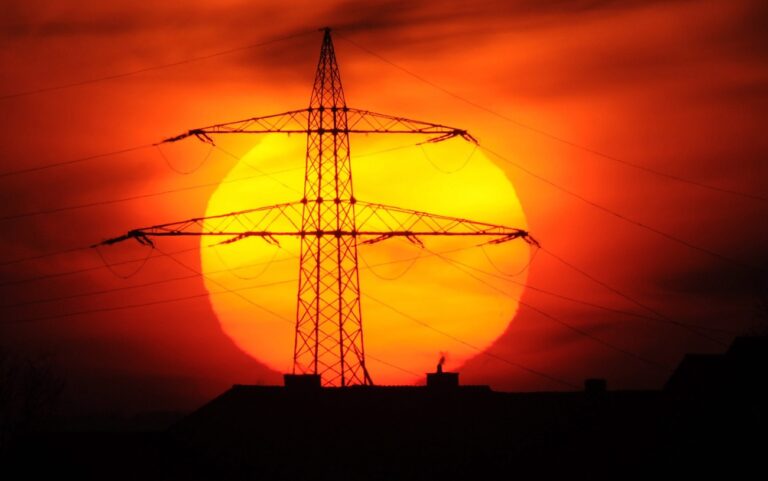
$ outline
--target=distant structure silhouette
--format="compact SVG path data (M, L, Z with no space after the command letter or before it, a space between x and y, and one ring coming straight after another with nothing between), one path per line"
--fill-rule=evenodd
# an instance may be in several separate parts
M169 432L204 459L237 472L239 479L513 479L548 479L597 480L666 478L675 479L707 479L719 469L730 479L750 479L756 471L764 473L767 391L768 337L738 337L724 354L687 355L662 390L610 390L604 378L585 379L583 392L497 392L486 386L459 385L457 373L442 372L440 364L434 373L427 373L427 386L352 387L348 389L294 389L287 387L236 385L174 425ZM317 411L301 409L310 401Z
M489 243L500 243L520 238L531 244L538 244L526 231L516 228L445 216L357 200L353 192L349 134L418 134L432 136L429 142L438 142L455 137L477 142L466 130L347 107L329 28L325 29L309 108L193 129L159 143L175 142L191 136L213 145L212 135L228 134L294 133L307 135L306 165L303 197L299 201L135 229L124 235L99 243L104 246L132 238L152 247L152 236L228 236L224 243L234 242L248 237L261 237L272 242L282 236L299 236L301 245L293 369L292 374L286 374L286 385L308 385L341 386L374 384L365 363L357 249L358 245L375 243L394 237L402 237L421 246L420 236L479 236L487 238ZM246 226L241 230L232 230L229 226ZM317 379L296 379L308 376Z
M47 431L32 431L0 451L0 471L5 479L32 480L57 478L84 480L213 480L410 480L525 479L569 481L675 479L765 479L765 435L768 430L768 338L764 336L738 337L725 354L687 355L662 390L611 390L602 378L585 379L584 391L542 392L500 392L482 386L451 384L449 372L428 373L426 386L353 386L342 389L320 389L319 376L294 376L287 386L235 385L195 411L157 424L143 424L139 418L106 430L85 426L62 430L52 424Z

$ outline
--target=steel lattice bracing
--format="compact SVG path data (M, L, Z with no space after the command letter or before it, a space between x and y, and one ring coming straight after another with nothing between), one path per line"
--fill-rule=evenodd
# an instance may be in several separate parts
M220 134L303 133L307 135L306 165L303 198L299 201L135 229L99 244L111 244L132 238L146 245L153 245L152 237L177 236L203 236L224 237L223 243L235 242L246 237L258 236L274 243L281 236L298 236L301 242L293 373L298 374L319 374L325 386L342 386L372 383L365 364L357 252L357 244L379 242L394 237L404 237L421 246L420 236L475 236L487 238L487 243L498 243L520 238L530 243L536 243L525 230L356 200L353 192L349 133L387 133L428 135L433 142L459 137L474 143L474 138L465 130L438 124L371 112L347 107L329 29L325 30L309 108L197 128L159 143L174 142L193 136L205 142L214 143L211 136Z
M367 373L365 369L358 272L357 267L357 245L355 237L340 233L355 230L355 207L350 160L349 134L347 130L347 109L330 33L326 29L309 107L306 164L303 199L302 232L329 232L337 235L301 235L301 246L294 358L294 374L320 373L325 383L332 385L362 384L367 382Z

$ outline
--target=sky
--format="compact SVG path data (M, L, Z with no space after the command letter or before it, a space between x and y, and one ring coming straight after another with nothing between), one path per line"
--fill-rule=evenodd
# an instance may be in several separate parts
M324 26L332 26L348 105L466 128L492 153L483 152L514 186L530 232L543 244L521 276L528 285L513 321L487 352L451 365L451 340L445 340L449 368L461 371L462 383L487 384L499 390L564 390L552 377L577 386L587 377L604 377L613 389L659 388L686 352L723 352L734 335L754 331L765 314L758 300L765 299L767 139L764 134L768 97L765 26L768 7L761 1L479 1L323 2L193 1L148 3L9 0L0 13L0 160L0 216L4 224L0 240L0 347L16 356L48 359L66 381L69 407L87 412L194 408L235 383L280 384L280 375L246 355L221 329L200 272L200 245L194 240L163 240L161 248L185 264L132 244L99 251L83 248L131 228L202 216L218 184L259 139L225 138L214 151L195 141L126 152L41 170L35 167L146 145L199 126L306 107ZM420 166L409 173L409 181L462 180L462 156L435 159L436 169ZM352 152L370 153L382 148L368 139L352 140ZM301 154L286 158L286 169L302 166ZM467 290L488 287L467 276ZM484 280L504 289L511 285L484 275ZM479 259L477 267L491 273L495 266ZM417 147L406 155L423 160Z

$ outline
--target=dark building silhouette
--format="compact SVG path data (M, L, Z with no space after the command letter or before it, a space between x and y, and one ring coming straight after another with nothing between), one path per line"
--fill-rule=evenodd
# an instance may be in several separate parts
M665 391L680 397L694 398L708 397L761 396L765 396L766 384L768 380L766 369L768 365L768 337L737 337L725 354L687 354L681 362L664 387Z
M380 480L440 479L708 479L717 475L726 479L762 479L765 474L766 444L766 337L736 339L724 355L687 355L661 391L611 391L601 379L586 379L584 392L497 393L486 386L459 386L458 374L438 371L427 376L427 386L321 388L314 376L285 376L285 386L235 386L164 431L136 433L47 433L30 437L6 454L2 465L15 476L3 479L40 479L44 475L73 476L78 479L365 479Z

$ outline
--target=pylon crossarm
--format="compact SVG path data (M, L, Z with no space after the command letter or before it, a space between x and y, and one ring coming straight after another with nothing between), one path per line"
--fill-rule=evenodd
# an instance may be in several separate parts
M539 244L526 230L501 225L430 213L381 204L355 201L357 224L354 229L326 230L303 230L301 219L305 203L298 201L216 215L193 218L181 221L155 225L131 230L120 236L105 240L95 245L112 245L132 238L142 244L152 246L152 237L182 236L197 236L230 237L221 243L231 243L249 237L262 237L269 242L276 242L274 238L286 236L318 237L329 236L342 236L373 237L360 242L367 245L394 237L404 237L418 245L418 236L480 236L493 237L487 242L494 244L520 238L533 245Z
M429 142L437 142L458 136L472 143L477 143L476 139L469 134L466 130L439 124L383 114L352 108L347 108L348 133L378 133L401 134L418 134L437 135Z
M309 118L312 108L291 111L259 117L254 117L192 129L179 135L162 140L155 145L180 141L193 136L204 142L213 144L212 135L225 134L256 134L275 133L298 134L321 133L336 134L340 133L367 134L381 133L394 134L418 134L435 136L428 142L437 142L456 137L460 137L473 143L478 143L466 130L439 124L392 116L358 109L340 107L347 112L347 129L309 128Z
M152 237L178 236L198 236L231 237L225 243L233 242L247 237L258 236L264 237L268 242L272 242L276 236L298 235L301 229L301 219L303 203L299 202L293 202L211 216L194 218L181 221L162 224L130 230L126 234L103 241L93 246L115 244L132 238L142 244L152 246Z
M360 243L374 243L393 237L405 237L412 241L420 236L478 236L493 237L487 243L500 243L520 238L530 244L539 246L538 242L525 230L512 227L435 214L374 203L356 201L357 230L358 236L379 236L372 239L366 240Z
M253 117L236 121L217 124L190 130L179 135L165 139L157 144L175 142L193 136L206 143L214 143L210 135L217 134L248 133L256 134L261 133L292 133L303 134L307 133L309 109L302 109L258 117Z

